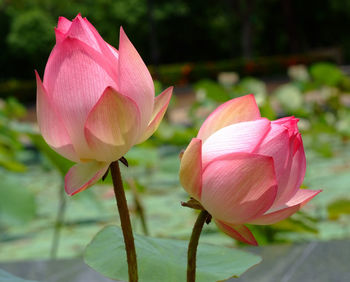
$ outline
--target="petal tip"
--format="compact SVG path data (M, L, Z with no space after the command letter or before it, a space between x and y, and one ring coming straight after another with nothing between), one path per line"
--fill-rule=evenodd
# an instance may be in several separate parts
M43 91L46 93L46 91L42 81L38 72L36 71L38 70L34 70L35 75L36 79L37 88L38 90L40 89L41 91L37 91L37 95L38 94L42 93L40 92Z
M58 19L58 23L60 23L62 21L68 21L68 19L62 16L59 16Z
M308 198L303 202L300 204L300 208L304 207L307 203L320 193L324 190L320 189L318 190L313 190L314 193ZM312 191L310 190L305 190L308 191Z
M35 69L34 68L34 72L37 80L41 78L40 77L37 70Z
M119 45L120 47L120 43L121 41L127 39L125 40L129 40L125 32L125 31L122 26L120 26L119 41Z
M64 179L65 185L65 191L70 197L90 187L103 177L109 166L109 163L95 162L91 162L87 163L79 163L70 168L66 175Z
M243 225L234 225L228 224L216 219L217 220L214 220L219 229L229 236L241 242L246 243L253 246L258 246L258 242L256 240L254 236L247 226Z

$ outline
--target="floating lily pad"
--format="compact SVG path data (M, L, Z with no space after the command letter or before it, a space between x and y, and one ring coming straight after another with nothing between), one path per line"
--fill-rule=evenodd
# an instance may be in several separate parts
M153 238L135 234L135 240L139 271L139 282L165 281L170 282L186 281L187 255L187 241ZM197 269L197 282L207 282L220 281L241 275L248 269L261 261L260 257L256 255L235 249L221 246L199 244L198 250ZM110 278L128 281L128 275L123 237L121 229L116 226L108 226L98 233L86 249L84 258L86 263L95 270Z

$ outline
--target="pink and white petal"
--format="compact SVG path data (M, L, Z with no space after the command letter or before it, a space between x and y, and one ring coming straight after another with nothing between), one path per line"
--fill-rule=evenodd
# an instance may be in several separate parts
M84 128L85 136L90 148L94 153L95 159L99 161L110 162L114 161L120 158L136 143L137 139L140 135L140 115L139 110L135 102L130 98L119 93L110 87L107 87L103 94L91 111L88 116Z
M62 17L59 17L57 26L57 30L61 32L62 34L66 34L71 26L72 22L66 18L61 16Z
M296 212L314 197L323 190L309 190L299 189L292 199L291 199L286 203L276 208L270 210L264 215L249 222L249 223L253 224L262 225L267 225L276 223L290 216Z
M107 86L116 87L113 70L111 68L105 57L79 40L67 37L60 44L55 46L51 54L45 69L44 81L44 85L50 95L59 115L60 115L76 150L80 158L85 159L94 158L85 140L84 133L84 124L90 111L100 98L103 92Z
M288 129L280 125L272 123L270 130L260 145L256 148L255 153L272 157L274 161L275 168L278 185L278 193L277 199L283 192L287 184L289 178L290 172L291 162L290 158L291 154L290 150L290 143Z
M241 122L254 120L260 118L260 113L253 94L244 96L240 97L231 100L225 103L220 106L213 112L209 116L205 121L201 127L197 136L204 141L210 136L217 131L222 128L232 124Z
M120 29L119 50L119 57L118 84L120 93L124 94L134 100L140 109L141 117L141 130L143 130L147 127L152 115L154 103L154 86L152 78L145 64L135 48L130 41L122 28Z
M173 87L170 87L165 90L159 95L155 98L153 112L151 119L145 131L138 141L137 143L141 143L148 139L157 129L161 121L162 120L167 109L170 101L173 89Z
M111 45L107 43L107 45L116 59L118 60L119 58L119 53L117 49Z
M275 199L277 192L277 185L273 161L272 157L246 153L232 153L213 160L204 170L202 174L202 181L201 202L203 206L213 217L232 224L242 224L253 218L258 217L269 210Z
M37 117L38 123L41 133L48 145L58 153L66 158L75 162L79 160L77 156L67 131L63 123L52 102L50 97L47 93L37 72L35 71L36 76L37 88Z
M279 192L273 207L276 207L288 201L298 192L301 185L304 179L305 174L306 170L306 161L305 154L300 134L298 133L295 137L291 139L292 144L290 150L292 150L291 157L292 158L289 170L289 173L286 184L281 184L281 188Z
M235 152L246 152L250 153L255 151L255 150L260 144L263 140L270 129L271 122L268 119L262 118L257 120L237 123L227 126L217 131L207 139L203 144L203 167L212 160L217 157Z
M201 195L202 181L202 140L197 138L193 138L185 151L182 156L180 166L180 172L179 174L180 182L186 191L195 199L200 200Z
M239 241L252 245L257 246L258 244L254 236L250 230L249 229L249 228L244 225L234 225L225 223L219 220L215 220L215 222L219 229L229 236Z
M71 196L84 190L88 188L97 182L106 172L109 166L109 163L98 162L94 161L92 161L85 163L79 163L70 168L68 172L65 177L65 190L67 194Z

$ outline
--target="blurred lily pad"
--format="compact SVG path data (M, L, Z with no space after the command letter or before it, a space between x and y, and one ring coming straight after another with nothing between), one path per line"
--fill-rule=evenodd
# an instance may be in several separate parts
M21 188L21 183L17 181L13 178L3 178L0 191L0 224L11 225L17 224L22 224L27 222L34 218L36 213L36 204L34 195L28 190Z
M164 281L165 277L167 282L172 282L185 281L187 262L186 256L187 252L187 241L153 238L135 234L135 241L139 266L139 282ZM207 282L220 281L238 276L254 265L261 261L261 257L235 249L219 246L199 244L197 266L197 282ZM108 277L114 279L121 279L126 281L128 277L125 249L121 229L116 226L108 226L98 233L86 249L84 258L86 263L95 270Z
M350 214L350 199L341 199L331 203L327 208L328 212L328 215L329 219L333 220L337 220L342 214Z

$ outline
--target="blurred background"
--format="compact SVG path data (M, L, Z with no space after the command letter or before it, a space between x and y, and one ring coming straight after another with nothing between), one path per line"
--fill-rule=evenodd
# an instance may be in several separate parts
M273 119L292 114L300 118L299 126L302 132L308 161L307 172L303 187L325 190L292 218L271 226L251 227L260 245L315 240L332 240L350 238L350 66L350 38L349 34L350 0L311 0L307 1L289 0L220 0L214 1L156 0L0 0L0 256L0 262L55 258L69 258L81 256L86 245L104 225L118 223L110 178L73 197L67 197L63 190L63 177L72 164L49 149L38 133L35 112L36 88L34 78L34 68L42 77L47 59L54 44L54 28L60 15L72 20L79 12L95 26L105 40L118 47L119 26L122 26L148 66L154 78L157 94L169 85L175 85L175 93L168 111L158 131L147 142L132 149L126 156L131 166L123 171L135 231L153 236L185 239L189 237L196 212L180 206L180 201L186 201L188 197L179 185L178 176L179 162L178 155L196 134L203 120L220 103L245 94L254 93L263 116ZM221 233L211 223L203 232L202 241L232 246L238 243Z

